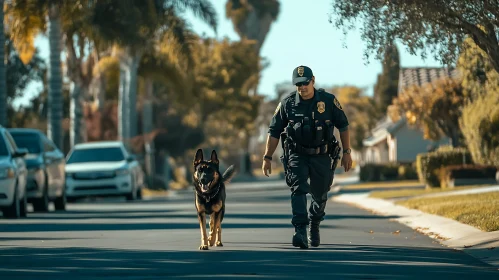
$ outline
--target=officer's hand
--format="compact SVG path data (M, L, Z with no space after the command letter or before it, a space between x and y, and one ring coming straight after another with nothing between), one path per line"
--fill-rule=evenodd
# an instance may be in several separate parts
M267 159L264 159L263 161L262 168L263 174L268 177L270 176L267 174L271 174L271 161Z
M346 172L347 172L351 169L352 165L352 161L351 154L343 154L343 156L341 160L341 166L343 166L345 171Z

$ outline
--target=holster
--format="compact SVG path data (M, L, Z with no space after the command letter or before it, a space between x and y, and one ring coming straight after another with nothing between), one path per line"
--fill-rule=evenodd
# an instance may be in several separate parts
M341 149L339 143L334 136L333 137L329 144L330 146L330 153L329 153L331 160L331 170L335 170L339 161L341 157L340 156Z
M284 172L286 183L288 179L288 172L289 152L289 140L287 134L284 132L282 132L280 138L281 142L281 146L283 150L283 152L280 158L283 165Z

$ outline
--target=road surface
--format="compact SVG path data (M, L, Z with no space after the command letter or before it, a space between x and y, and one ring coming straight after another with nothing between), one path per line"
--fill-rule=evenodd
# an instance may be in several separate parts
M69 204L67 212L29 213L28 219L14 220L0 219L0 279L96 279L194 279L212 277L235 279L250 277L260 277L266 279L301 279L305 277L316 279L499 279L498 270L462 252L443 247L437 242L399 223L347 205L329 202L326 219L321 226L322 246L305 250L290 246L293 229L290 223L291 214L288 189L284 187L262 187L262 183L248 184L227 190L226 215L222 225L224 247L212 247L207 251L199 251L200 235L194 206L193 193L189 191L167 198L158 198L132 203L121 200L104 199L92 202L80 202Z

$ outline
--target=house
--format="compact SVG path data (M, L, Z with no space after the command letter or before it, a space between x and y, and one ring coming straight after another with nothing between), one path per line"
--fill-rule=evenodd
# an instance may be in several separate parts
M402 118L395 122L387 115L380 120L371 132L370 136L363 140L364 150L359 161L363 163L413 162L416 160L417 154L426 152L442 145L446 145L450 144L450 140L446 137L438 141L433 141L424 139L424 134L420 129L408 125L406 119ZM399 77L398 95L407 87L415 85L420 86L437 80L445 77L456 78L458 74L457 70L448 68L428 68L419 67L415 68L400 68Z

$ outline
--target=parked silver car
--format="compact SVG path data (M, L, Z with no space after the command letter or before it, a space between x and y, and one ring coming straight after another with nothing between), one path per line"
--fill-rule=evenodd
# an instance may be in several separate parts
M49 211L49 203L53 201L56 210L65 210L66 206L65 187L65 159L64 155L48 137L40 130L28 128L10 128L8 130L14 139L18 147L27 149L28 153L25 157L26 164L28 171L27 191L28 193L28 202L33 204L34 211L39 212L44 212Z
M3 212L3 216L7 218L14 218L25 217L27 214L27 197L26 192L27 170L25 162L23 158L27 153L27 150L18 148L12 137L4 127L0 126L0 208Z

